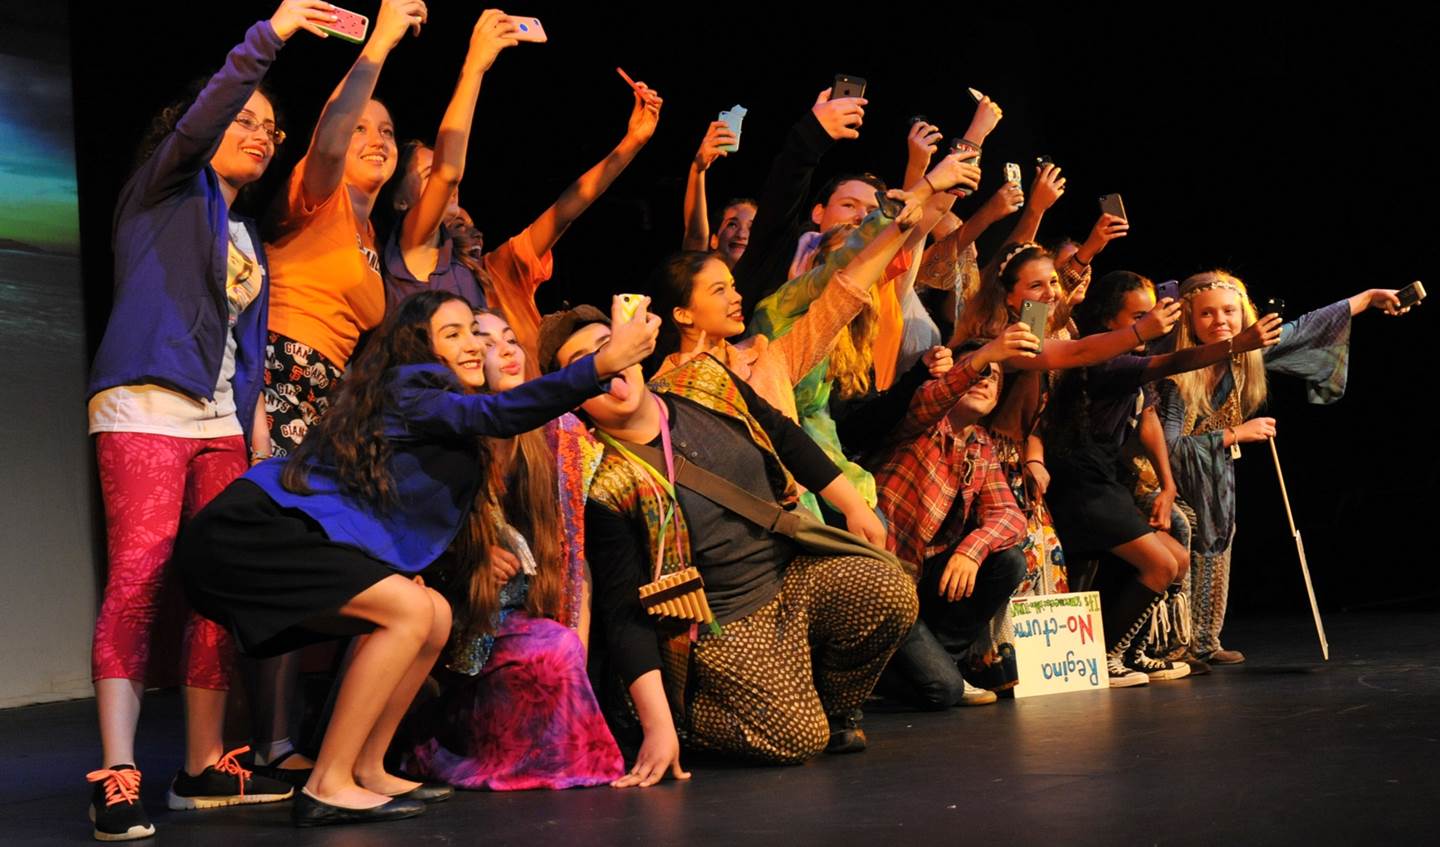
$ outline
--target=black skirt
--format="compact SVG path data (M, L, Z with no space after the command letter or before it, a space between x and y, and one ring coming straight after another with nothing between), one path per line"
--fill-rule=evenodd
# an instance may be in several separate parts
M1052 451L1046 458L1051 481L1045 496L1060 543L1068 558L1089 558L1145 536L1153 531L1137 506L1133 494L1118 479L1120 451L1097 445L1089 445L1063 451Z
M374 628L357 619L351 627L329 619L358 594L398 571L352 546L331 541L318 523L300 511L281 507L255 484L243 479L233 482L188 523L177 539L174 555L192 609L230 630L243 654L263 658Z

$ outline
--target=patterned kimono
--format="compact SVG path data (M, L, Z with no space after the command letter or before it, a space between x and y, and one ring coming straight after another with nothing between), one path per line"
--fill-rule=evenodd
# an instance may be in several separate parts
M1174 478L1180 497L1196 512L1192 528L1189 586L1195 642L1193 650L1202 657L1221 649L1220 637L1228 595L1231 550L1235 529L1235 476L1231 449L1224 446L1224 430L1244 422L1234 369L1223 373L1210 399L1213 412L1204 416L1186 406L1173 379L1161 383L1159 412L1164 428ZM1280 342L1262 352L1267 373L1291 375L1305 380L1310 403L1329 404L1343 396L1347 378L1351 314L1348 299L1303 315L1283 326Z

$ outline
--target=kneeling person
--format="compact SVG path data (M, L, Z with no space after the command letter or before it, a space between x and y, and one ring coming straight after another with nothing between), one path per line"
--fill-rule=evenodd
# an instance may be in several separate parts
M625 371L623 389L581 406L607 447L586 504L586 538L594 580L597 624L635 705L645 735L634 769L615 785L653 784L668 770L680 778L679 737L683 733L689 746L778 763L799 763L829 748L835 752L864 749L857 712L915 618L917 601L911 580L895 564L868 557L808 556L788 538L765 530L667 478L666 470L643 463L625 444L648 444L720 476L759 497L792 508L798 495L797 480L843 510L851 532L883 545L884 529L855 489L805 433L707 353L660 376L647 390L638 367ZM706 596L721 630L684 628L646 614L637 591L641 585L692 565L704 576ZM547 317L541 330L540 365L550 370L603 347L611 332L598 311L583 307Z

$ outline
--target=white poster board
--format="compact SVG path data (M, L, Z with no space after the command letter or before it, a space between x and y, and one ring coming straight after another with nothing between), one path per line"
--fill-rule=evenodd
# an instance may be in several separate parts
M1019 681L1013 692L1017 698L1078 691L1108 690L1103 630L1099 593L1087 592L1012 598L1010 606L1011 630Z

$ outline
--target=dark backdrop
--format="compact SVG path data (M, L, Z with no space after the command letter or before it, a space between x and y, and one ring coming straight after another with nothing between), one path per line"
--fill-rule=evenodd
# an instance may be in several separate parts
M1220 265L1244 277L1258 296L1284 296L1293 315L1371 286L1397 287L1434 276L1431 138L1422 126L1437 99L1432 53L1433 13L1327 15L1312 7L1302 15L1208 5L1197 15L1095 13L968 14L915 3L905 15L739 4L654 8L613 3L576 8L534 3L508 11L541 16L552 40L505 51L484 81L461 201L493 243L518 231L622 137L631 100L617 64L667 98L659 129L649 148L559 243L555 278L542 289L542 310L567 300L603 302L611 292L636 289L659 256L679 245L684 172L709 119L736 102L748 107L741 152L711 170L710 200L756 192L785 130L837 71L866 77L870 102L861 140L838 144L821 173L864 167L896 181L903 166L906 118L920 112L956 134L969 122L971 84L999 100L1006 116L986 147L984 197L1002 179L1000 164L1048 153L1066 169L1069 191L1044 222L1042 238L1086 233L1100 193L1121 192L1133 222L1132 235L1103 254L1099 269L1132 268L1160 281ZM1308 406L1296 384L1277 379L1269 413L1279 418L1280 449L1323 606L1334 609L1437 595L1423 575L1437 469L1426 412L1437 385L1428 350L1432 306L1399 320L1368 313L1355 322L1349 394L1334 407ZM215 69L252 20L274 7L228 3L171 8L164 4L86 4L73 27L82 231L92 349L108 311L110 214L143 128L189 79ZM1305 601L1271 463L1259 445L1241 460L1233 608L1301 611ZM390 104L402 138L434 135L480 3L433 2L430 26L392 52L377 93ZM286 47L271 74L292 134L266 179L272 186L300 156L319 108L359 49L335 38L321 43L302 32ZM373 17L376 2L350 6Z

